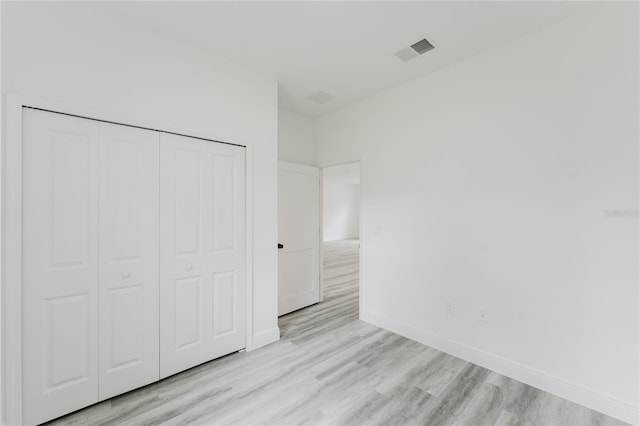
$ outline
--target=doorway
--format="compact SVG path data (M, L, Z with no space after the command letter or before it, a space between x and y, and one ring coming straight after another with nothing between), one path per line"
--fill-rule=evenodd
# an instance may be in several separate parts
M347 327L359 318L360 232L360 163L352 163L318 169L317 167L281 162L279 179L279 326L282 340L298 343ZM291 303L295 299L297 307ZM311 257L303 258L307 253Z
M343 164L322 168L322 292L323 300L340 300L340 302L353 308L343 312L346 316L359 315L359 282L361 189L360 180L361 173L359 162Z

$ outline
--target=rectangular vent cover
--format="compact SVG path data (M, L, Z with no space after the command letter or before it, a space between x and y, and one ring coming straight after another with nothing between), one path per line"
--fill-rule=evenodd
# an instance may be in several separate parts
M411 45L411 48L417 52L418 54L422 54L434 48L434 47L427 39L423 39Z
M427 39L422 39L408 47L397 52L395 54L397 57L406 62L415 58L435 48Z

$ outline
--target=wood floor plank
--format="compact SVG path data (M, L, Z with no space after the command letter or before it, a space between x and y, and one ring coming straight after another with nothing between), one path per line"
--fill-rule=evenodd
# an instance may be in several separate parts
M340 241L325 244L324 265L324 302L279 318L282 340L251 352L235 353L53 421L54 425L420 425L484 425L573 426L624 425L624 423L467 362L358 320L358 241Z

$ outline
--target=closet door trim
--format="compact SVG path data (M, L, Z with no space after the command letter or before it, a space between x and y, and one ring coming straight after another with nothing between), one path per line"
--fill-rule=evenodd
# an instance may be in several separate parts
M220 141L217 136L187 129L170 127L164 124L130 116L121 113L12 93L5 95L5 140L4 149L1 153L2 171L0 176L2 192L0 211L2 211L2 237L4 244L1 248L2 270L2 287L0 293L0 315L3 327L0 338L0 373L3 378L0 393L1 414L0 423L7 424L23 424L22 408L23 404L22 365L22 218L23 108L39 109L54 113L70 115L88 119L186 136L214 142L240 146L245 148L245 177L246 181L245 204L246 245L245 249L246 291L245 303L246 307L246 351L253 348L253 208L253 146Z

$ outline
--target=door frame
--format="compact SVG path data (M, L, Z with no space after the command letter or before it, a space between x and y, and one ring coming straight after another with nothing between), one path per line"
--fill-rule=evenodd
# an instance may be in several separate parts
M359 200L359 247L358 266L359 270L358 275L358 298L359 308L358 317L362 320L361 316L363 311L364 291L363 257L364 247L363 241L364 237L363 229L364 209L364 158L354 160L324 165L320 166L320 252L321 272L320 279L321 299L322 301L324 290L324 275L323 271L324 245L323 226L324 218L323 214L324 202L324 169L331 167L359 163L359 192L358 196Z
M0 210L2 214L0 254L0 274L2 278L2 287L0 291L0 347L2 351L0 394L0 424L22 424L22 237L22 163L23 107L29 107L112 123L183 135L208 140L213 142L219 140L216 135L190 129L178 128L112 111L107 111L90 107L10 93L5 95L3 108L5 123L4 143L0 159L0 175L1 183ZM245 147L245 177L246 181L245 208L245 220L246 234L245 238L246 310L245 349L250 350L254 348L253 324L253 187L253 146L239 143L223 142Z

